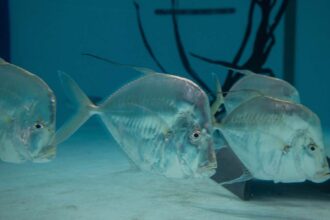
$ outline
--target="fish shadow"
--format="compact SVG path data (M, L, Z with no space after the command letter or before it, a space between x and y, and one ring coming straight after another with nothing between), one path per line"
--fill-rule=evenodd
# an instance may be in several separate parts
M276 198L287 198L304 200L323 201L325 200L330 201L330 180L323 183L315 183L307 181L300 183L274 183L273 181L251 180L250 181L234 183L235 184L222 185L228 190L243 200L258 200L267 201ZM219 183L237 178L241 176L245 168L244 166L230 148L225 148L217 151L217 156L218 166L216 174L212 178L214 181Z

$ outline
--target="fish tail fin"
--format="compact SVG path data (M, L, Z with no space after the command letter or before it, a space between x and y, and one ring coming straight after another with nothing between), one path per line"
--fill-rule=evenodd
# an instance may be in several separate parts
M58 74L62 83L63 88L64 87L68 97L70 98L70 100L78 106L77 111L69 120L62 125L56 133L55 138L55 143L58 144L66 140L77 130L93 115L99 113L99 107L93 104L87 96L80 88L76 82L67 74L63 72L59 71Z
M225 106L223 94L220 82L217 76L214 73L212 74L215 79L216 83L216 98L212 104L211 107L211 114L213 117L215 123L215 116L218 111L220 111L220 109L221 105Z

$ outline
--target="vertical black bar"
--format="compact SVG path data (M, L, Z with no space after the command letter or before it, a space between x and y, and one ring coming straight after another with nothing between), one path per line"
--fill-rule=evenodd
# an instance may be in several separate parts
M289 1L284 21L284 58L283 62L284 76L284 80L288 81L289 83L294 84L295 72L295 56L296 44L295 46L296 40L296 8L297 4L296 0L289 0Z
M9 7L8 0L0 0L0 57L1 57L7 61L10 61L10 37L9 18Z

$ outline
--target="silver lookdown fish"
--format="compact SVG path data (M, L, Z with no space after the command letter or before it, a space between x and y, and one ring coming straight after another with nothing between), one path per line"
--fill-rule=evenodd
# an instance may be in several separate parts
M292 85L285 81L281 79L269 76L254 73L248 70L239 70L230 68L231 70L236 71L240 73L246 75L236 82L230 89L228 93L225 98L225 105L227 113L232 111L241 104L257 96L262 95L271 97L287 101L296 103L300 103L300 97L298 91Z
M64 141L72 134L91 116L95 114L99 115L114 138L126 154L141 170L150 171L170 177L189 177L210 176L215 172L216 162L212 136L213 130L208 99L207 95L194 83L187 79L171 75L156 73L148 74L127 84L110 96L99 106L94 105L71 78L66 73L59 73L62 82L72 95L73 100L79 105L78 113L63 127L59 129L56 137L57 143Z
M258 96L242 104L225 117L218 127L220 131L224 136L229 145L249 171L254 178L265 180L272 180L275 182L301 182L307 180L315 182L323 182L330 178L330 171L326 158L320 121L317 115L302 105L273 98L264 96ZM249 175L246 175L232 182L249 179Z
M42 162L48 161L54 157L56 153L56 148L52 143L55 131L55 97L53 91L49 88L45 82L35 75L17 66L6 62L0 58L0 159L7 162L20 163L25 161Z

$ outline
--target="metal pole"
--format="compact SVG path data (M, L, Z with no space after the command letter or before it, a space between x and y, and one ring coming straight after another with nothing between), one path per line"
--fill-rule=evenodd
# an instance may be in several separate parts
M289 0L288 6L287 9L284 20L284 55L283 66L284 74L283 76L284 80L288 81L289 83L294 84L295 76L295 65L296 35L296 8L297 4L296 0Z
M0 57L6 60L6 61L10 61L10 37L9 18L9 5L8 0L0 0Z

